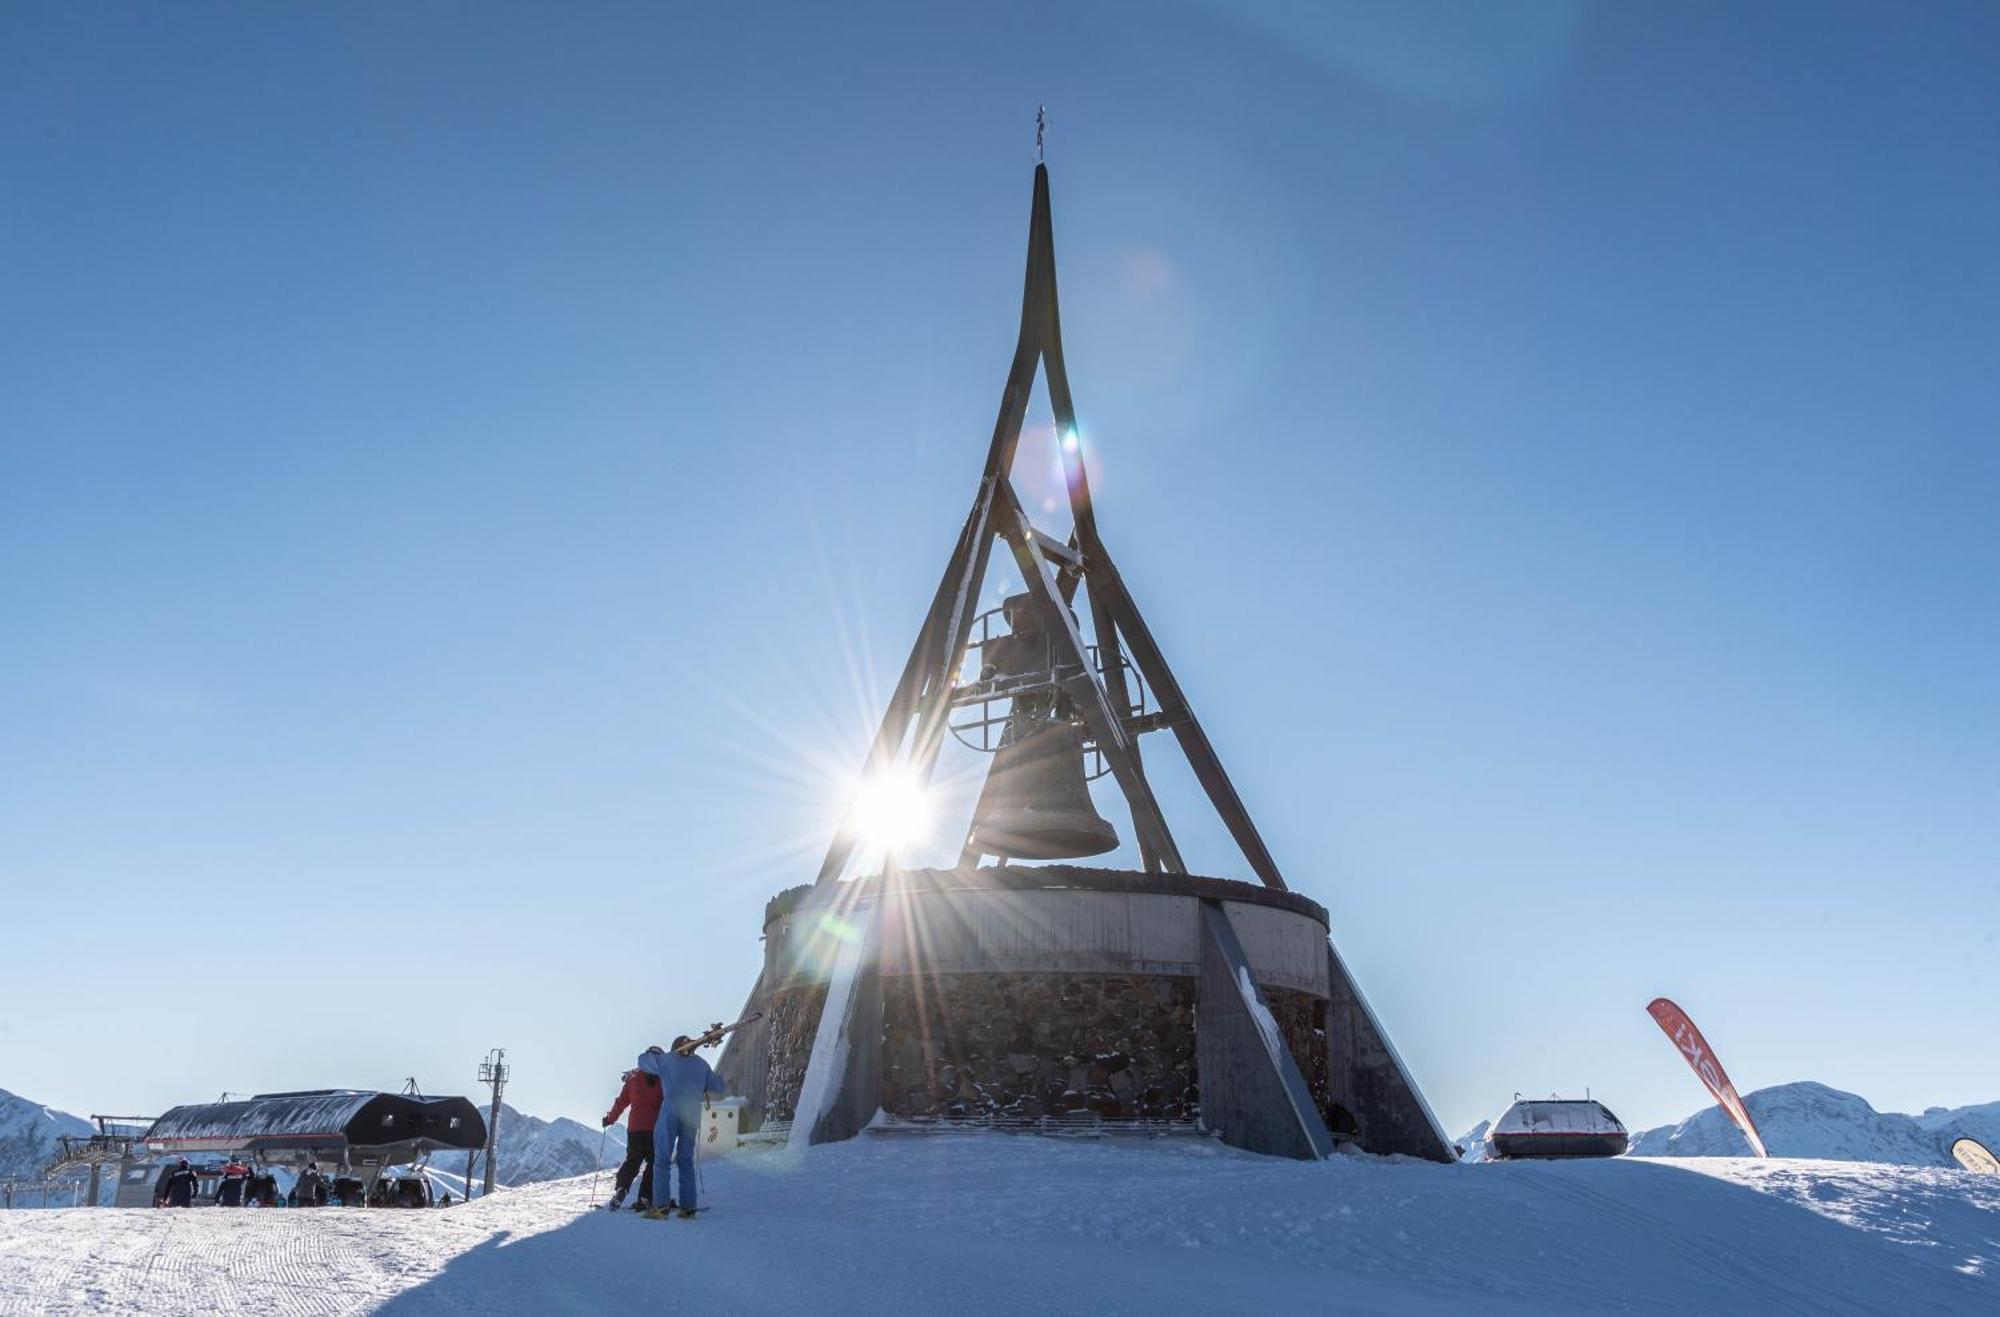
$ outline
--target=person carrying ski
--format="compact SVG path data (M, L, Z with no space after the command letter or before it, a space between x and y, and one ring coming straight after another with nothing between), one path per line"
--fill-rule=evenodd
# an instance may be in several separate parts
M677 1176L676 1193L665 1197L660 1211L678 1205L681 1217L694 1217L698 1206L698 1181L695 1168L696 1146L702 1107L708 1094L726 1094L727 1088L705 1059L693 1054L691 1039L681 1035L666 1053L650 1051L639 1058L639 1069L659 1078L663 1096L662 1121L655 1129L665 1134L665 1147L655 1149L662 1158L670 1157ZM664 1183L668 1177L664 1172L658 1178Z
M191 1207L198 1188L198 1177L186 1158L180 1158L175 1166L165 1171L156 1183L154 1204L158 1207Z
M651 1209L655 1174L655 1129L662 1103L661 1081L658 1074L636 1067L623 1073L621 1091L601 1123L607 1129L629 1110L627 1143L625 1157L616 1174L613 1194L606 1207L617 1211L636 1175L640 1183L634 1210L643 1211ZM654 1044L638 1059L642 1067L647 1057L663 1053L664 1049Z

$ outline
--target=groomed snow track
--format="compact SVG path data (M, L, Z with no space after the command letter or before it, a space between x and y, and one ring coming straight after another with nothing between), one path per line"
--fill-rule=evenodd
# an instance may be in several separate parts
M1126 1313L1271 1311L1580 1313L1585 1312L1959 1313L2000 1310L2000 1180L1951 1170L1844 1163L1675 1159L1450 1166L1352 1156L1315 1164L1251 1157L1206 1142L1090 1143L979 1135L843 1142L799 1156L773 1149L709 1166L705 1186L716 1211L697 1222L654 1222L588 1210L589 1177L506 1191L489 1200L437 1211L66 1210L0 1213L0 1313L290 1314L561 1313L668 1310L842 1313L1080 1311Z

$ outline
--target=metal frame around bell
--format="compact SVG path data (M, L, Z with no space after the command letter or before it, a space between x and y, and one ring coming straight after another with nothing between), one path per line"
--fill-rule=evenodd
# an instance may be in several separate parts
M1143 732L1171 728L1198 781L1260 881L1282 891L1288 887L1101 540L1079 444L1067 442L1078 430L1062 349L1047 169L1037 164L1020 329L978 492L864 762L863 781L904 758L918 782L929 782L943 740L995 540L1005 541L1047 623L1063 685L1126 800L1145 870L1187 873L1173 834L1146 777L1138 739ZM1059 541L1032 525L1009 479L1039 364L1047 379L1074 526L1069 542ZM1118 712L1133 707L1122 661L1096 666L1068 607L1079 583L1085 588L1099 650L1129 657L1160 706L1158 712L1132 719ZM830 844L815 882L839 881L857 845L850 810ZM978 862L969 842L961 864Z
M977 752L994 755L1000 747L994 744L990 729L1007 727L1012 713L993 714L991 706L1026 694L1058 688L1053 663L1045 670L1015 676L986 678L955 686L950 698L951 707L962 711L978 705L978 715L970 721L947 723L947 729L958 743ZM1137 682L1122 717L1127 728L1137 731L1155 730L1167 725L1150 696L1150 689L1139 676L1129 657L1121 651L1114 660ZM1085 779L1092 782L1111 773L1109 763L1094 746L1086 746L1085 755L1098 757L1096 764L1086 763ZM985 631L987 620L1001 614L1005 607L991 607L976 616L973 632ZM976 634L968 640L967 652L982 648L996 638L989 634ZM1102 649L1094 643L1088 647L1092 666L1100 669L1105 660ZM1076 580L1070 573L1059 571L1059 582L1072 591ZM971 734L979 734L976 743Z

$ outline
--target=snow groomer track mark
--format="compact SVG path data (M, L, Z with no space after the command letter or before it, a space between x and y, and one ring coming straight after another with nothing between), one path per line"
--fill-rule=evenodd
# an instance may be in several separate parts
M65 1210L0 1212L0 1314L295 1317L302 1314L529 1314L666 1309L810 1314L1011 1313L1041 1307L1108 1313L1317 1311L1534 1314L1731 1312L1915 1314L2000 1311L2000 1276L1985 1264L2000 1237L2000 1193L1983 1177L1943 1168L1723 1159L1604 1159L1570 1163L1455 1165L1345 1155L1320 1164L1250 1156L1198 1139L1067 1145L1022 1136L941 1136L861 1139L793 1154L750 1150L709 1165L704 1185L726 1216L716 1228L635 1222L590 1209L589 1176L520 1188L446 1210Z

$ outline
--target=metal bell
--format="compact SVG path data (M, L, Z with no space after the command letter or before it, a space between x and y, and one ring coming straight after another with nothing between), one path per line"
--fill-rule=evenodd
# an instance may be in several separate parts
M1099 855L1115 849L1120 842L1114 826L1095 811L1085 776L1082 729L1067 719L1024 721L1009 728L1010 738L998 748L975 813L970 850L1004 858L1057 859Z

